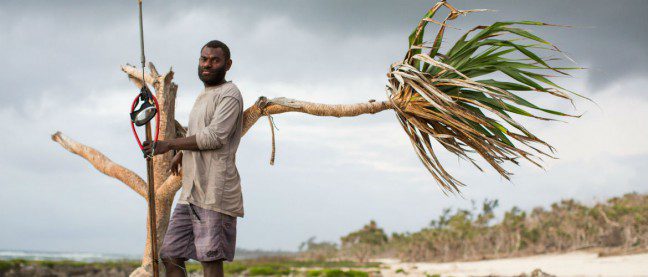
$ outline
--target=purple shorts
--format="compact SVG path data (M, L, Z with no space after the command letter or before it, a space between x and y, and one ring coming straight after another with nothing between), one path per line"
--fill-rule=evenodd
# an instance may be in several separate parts
M233 261L235 252L236 232L236 217L231 216L211 210L201 208L192 204L177 204L173 212L160 252L161 258L192 259L203 262L222 260Z

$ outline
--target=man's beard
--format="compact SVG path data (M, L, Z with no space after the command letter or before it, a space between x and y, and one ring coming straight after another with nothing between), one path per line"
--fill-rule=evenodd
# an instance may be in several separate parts
M225 65L221 66L223 67L217 68L205 69L200 67L199 65L198 69L198 73L199 79L203 82L205 86L213 86L218 85L224 81L225 73L226 75ZM209 73L205 75L202 74L202 71L208 71Z

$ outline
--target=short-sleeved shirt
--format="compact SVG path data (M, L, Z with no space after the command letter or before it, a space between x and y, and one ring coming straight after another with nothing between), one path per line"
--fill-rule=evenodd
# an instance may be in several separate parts
M218 86L205 88L198 96L190 113L188 127L187 136L195 135L200 151L183 150L183 156L182 165L183 169L182 190L179 203L184 204L190 203L203 208L223 213L232 216L243 217L244 212L240 177L236 165L236 152L242 135L243 125L243 100L240 92L235 84L230 81Z

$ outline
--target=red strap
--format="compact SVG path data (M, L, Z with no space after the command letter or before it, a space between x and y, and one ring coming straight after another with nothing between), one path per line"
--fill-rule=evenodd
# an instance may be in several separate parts
M131 126L131 128L140 149L143 150L143 146L137 134L133 120L130 120ZM133 102L131 108L131 113L133 112L138 100L139 96L138 94Z
M160 125L160 112L159 105L157 99L154 95L151 94L156 110L156 130L153 142L155 142L154 143L158 141ZM143 150L143 146L135 128L134 122L131 119L130 124L131 122L131 128L140 149ZM139 94L134 100L131 107L131 112L133 112L138 101L139 97Z

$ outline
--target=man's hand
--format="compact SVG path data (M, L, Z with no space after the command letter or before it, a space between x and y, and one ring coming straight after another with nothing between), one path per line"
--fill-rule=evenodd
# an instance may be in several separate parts
M158 141L154 144L155 148L153 152L153 145L152 141L146 141L141 145L143 145L143 149L145 156L150 156L151 152L155 155L163 154L171 150L169 142L163 141Z
M183 152L181 151L174 156L171 162L170 170L173 175L179 175L179 170L182 164L182 162Z

